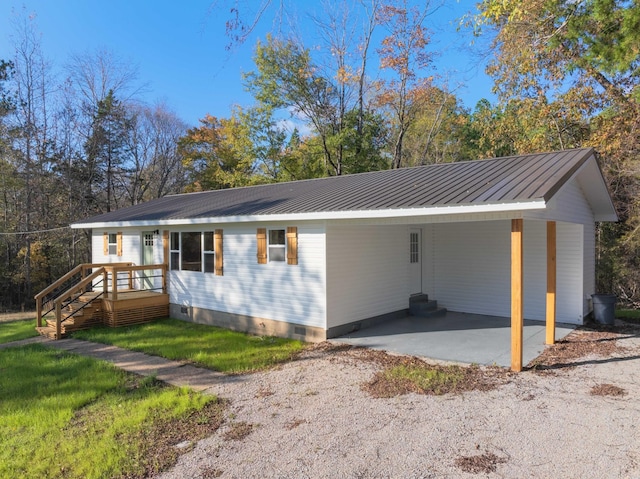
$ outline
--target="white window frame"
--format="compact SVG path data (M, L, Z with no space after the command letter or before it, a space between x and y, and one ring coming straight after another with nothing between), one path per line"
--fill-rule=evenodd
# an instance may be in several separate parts
M173 231L169 233L170 263L169 265L171 270L179 271L181 263L181 236L180 232ZM177 236L177 249L173 247L175 246L174 242L174 235L178 235ZM173 266L174 264L174 255L177 255L177 260L175 269Z
M116 233L108 233L108 254L109 256L113 256L117 255L118 251L118 239L117 241L118 234Z
M215 274L215 230L209 230L207 231L186 231L178 232L174 231L170 232L170 265L172 270L195 272L210 274ZM198 233L200 237L200 269L183 269L183 238L185 234L193 235ZM205 239L206 235L210 235L211 249L206 249L207 245ZM178 249L174 248L173 234L178 235ZM174 255L177 255L177 268L173 268L173 261ZM207 261L210 261L210 271L207 267Z
M287 249L286 228L273 228L267 230L267 262L286 263L287 261ZM283 238L283 244L271 244L271 232L281 231ZM272 259L272 248L275 249L282 250L282 259Z
M202 231L202 272L209 274L215 274L215 234L213 230L209 231ZM210 235L211 249L206 249L207 244L206 237ZM207 259L210 259L210 272L207 268Z

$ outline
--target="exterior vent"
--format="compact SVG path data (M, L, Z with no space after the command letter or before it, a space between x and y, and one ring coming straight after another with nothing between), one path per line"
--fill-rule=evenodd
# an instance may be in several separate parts
M300 335L306 335L306 328L304 327L294 327L294 333Z

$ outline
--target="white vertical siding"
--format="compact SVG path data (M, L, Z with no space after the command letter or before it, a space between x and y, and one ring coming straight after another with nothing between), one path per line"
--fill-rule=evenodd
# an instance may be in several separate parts
M546 246L547 238L547 226L545 221L529 221L525 220L523 224L524 234L524 251L523 276L524 298L524 319L545 320L546 316L547 250Z
M565 321L576 322L582 322L583 317L590 312L590 299L595 290L595 226L594 215L576 177L566 183L550 202L548 209L541 213L534 214L536 217L568 223L581 225L580 238L574 237L564 243L568 249L565 254L571 256L575 260L575 253L579 248L582 255L580 263L582 267L581 276L576 279L572 272L572 281L577 281L580 285L580 301L581 307L580 320L575 319L579 316L573 311L565 317ZM577 296L577 286L573 285L572 289ZM566 233L575 235L579 231L575 229L573 233ZM558 263L561 259L558 252ZM571 301L575 301L575 297L571 297ZM560 304L557 311L560 312Z
M436 225L432 224L425 224L422 229L423 233L422 238L422 276L423 292L436 300L434 287L436 283L435 278L434 257L435 259L435 240L434 242Z
M583 309L583 299L584 295L583 282L584 275L583 268L583 241L584 235L582 225L558 222L557 227L557 292L556 299L557 321L578 324L582 324L584 314Z
M433 233L431 237L433 253L430 259L425 254L425 261L430 261L425 270L433 269L433 276L427 289L431 297L448 310L509 317L511 313L510 230L510 221L489 221L485 222L453 223L432 225ZM582 225L557 222L557 321L581 324L583 314L582 295L582 284L583 272ZM524 315L526 319L544 320L546 316L546 221L524 220Z
M223 228L224 276L217 276L211 273L184 271L171 271L169 275L170 302L176 304L310 326L325 328L326 309L325 304L325 242L324 226L320 224L276 223L272 224L210 225L186 228L174 228L170 231L201 231ZM288 226L298 226L298 265L289 265L285 262L271 262L258 265L256 256L257 250L256 232L259 227L284 229Z
M409 238L407 226L330 226L327 230L327 328L408 308L409 289L408 280Z
M115 229L109 228L99 230L94 228L92 235L92 262L97 263L108 263L131 262L137 265L141 263L141 251L140 247L141 235L141 230L128 228L119 228ZM122 256L112 255L104 255L103 235L105 232L114 234L122 231ZM159 240L161 243L161 236Z
M143 231L153 231L158 228L141 229L125 228L119 228L115 229L110 229L94 230L92 237L92 261L95 263L112 263L129 262L138 265L142 264L142 235ZM112 255L104 255L103 236L104 232L116 234L115 233L122 232L122 256ZM153 260L154 264L161 264L163 260L162 231L154 237L154 243ZM160 271L150 271L147 273L153 277L153 288L157 289L161 287ZM142 275L142 272L134 272L135 277L138 278ZM134 283L134 287L142 287L139 283ZM119 284L121 288L124 285L121 279ZM126 276L123 272L122 277Z
M470 312L481 314L505 316L510 316L510 221L505 221L486 222L452 223L433 225L433 284L430 288L431 295L441 306L453 311Z

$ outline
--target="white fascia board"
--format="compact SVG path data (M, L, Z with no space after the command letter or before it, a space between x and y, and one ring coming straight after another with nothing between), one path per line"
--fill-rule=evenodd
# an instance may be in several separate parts
M129 227L173 226L207 224L275 222L286 221L290 222L347 219L405 218L412 217L446 215L492 213L546 209L546 202L542 199L521 202L450 206L440 206L420 208L344 211L332 211L301 213L261 215L250 215L181 219L132 221L90 223L76 223L69 225L74 229Z

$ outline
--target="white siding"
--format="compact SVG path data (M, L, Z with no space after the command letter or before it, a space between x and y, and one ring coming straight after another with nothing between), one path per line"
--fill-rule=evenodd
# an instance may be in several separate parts
M143 231L154 231L156 228L150 229L116 228L118 229L94 229L92 237L92 263L114 263L129 262L138 265L142 264L141 248ZM104 255L104 249L103 236L105 232L115 234L122 231L122 256L112 255ZM162 234L161 232L154 237L154 263L159 264L163 262ZM161 278L154 278L154 288L160 288L161 284ZM122 278L119 283L119 287L125 287ZM152 275L160 275L159 271L148 273ZM135 272L137 278L142 272ZM124 278L127 274L123 273L120 277ZM140 287L140 284L134 284L134 287Z
M131 262L137 265L141 263L141 252L140 248L141 230L126 228L93 230L92 241L92 261L95 263L108 263ZM103 235L105 232L113 234L120 232L123 234L122 243L123 256L111 255L104 255L103 240Z
M328 307L327 324L328 328L408 308L409 291L408 278L409 244L409 235L407 226L330 226L327 230L327 301Z
M582 225L566 223L557 223L557 292L556 299L557 321L561 322L582 324L584 314L583 309L583 281L584 275L582 262L584 257L583 248L583 229Z
M425 256L426 292L442 306L452 311L465 312L509 317L511 313L510 252L510 221L489 221L483 222L438 224L427 227L424 231L431 231L431 235L425 235L427 252ZM561 322L582 323L582 279L583 275L582 226L558 222L557 233L557 320ZM526 319L544 320L546 315L546 221L524 220L524 315Z
M171 271L169 275L169 290L171 303L182 305L310 326L325 328L325 258L324 228L323 224L283 224L201 225L197 227L174 229L170 231L202 231L223 228L224 276L217 276L211 273L184 271ZM288 226L298 226L298 265L289 265L285 262L271 262L258 265L256 256L257 250L256 232L259 227L284 229Z
M470 312L481 314L505 316L510 316L510 221L489 221L484 222L439 224L433 225L432 246L433 273L428 291L430 296L438 301L439 305L453 311Z
M595 228L594 215L576 177L566 183L550 202L547 210L541 213L532 213L527 216L572 223L583 226L580 230L580 238L576 237L578 230L566 234L574 235L564 241L566 249L565 256L571 256L575 261L575 253L581 250L581 276L576 278L576 262L570 274L573 281L577 281L580 285L580 297L581 309L580 320L576 319L578 315L573 310L565 316L564 320L573 322L580 321L590 312L590 302L591 294L595 293ZM573 285L572 289L577 294L577 286ZM562 259L558 254L558 263ZM558 304L558 312L560 312L560 304ZM560 275L560 265L557 271ZM570 300L575 301L573 295ZM563 274L568 272L564 269Z

